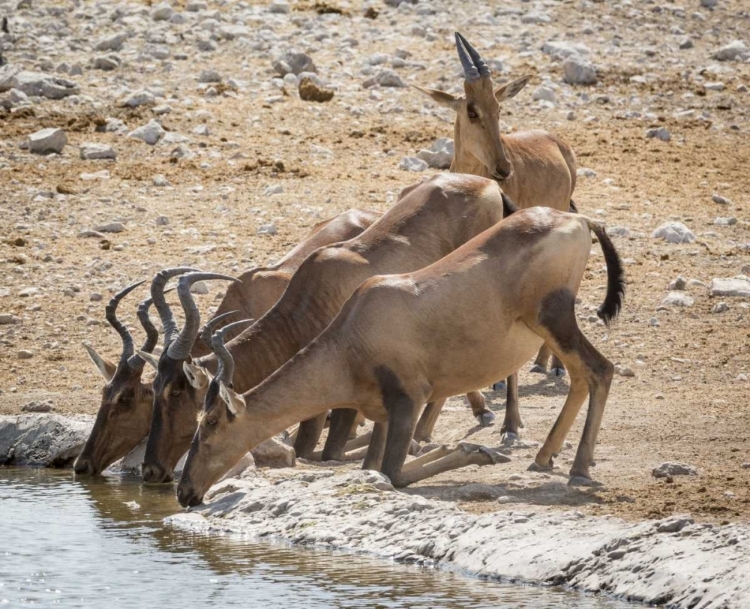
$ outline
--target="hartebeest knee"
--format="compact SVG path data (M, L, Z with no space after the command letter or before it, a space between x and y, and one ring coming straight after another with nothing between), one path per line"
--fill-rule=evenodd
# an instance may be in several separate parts
M619 257L602 226L585 217L540 207L519 211L430 266L412 273L373 277L362 284L323 333L262 384L241 395L227 386L220 375L212 381L197 433L193 439L177 493L182 506L198 504L209 488L251 448L303 418L311 418L333 407L355 408L379 424L387 424L384 447L373 440L369 450L383 453L381 470L399 487L466 464L489 464L509 459L490 449L466 443L404 464L423 404L483 387L493 379L511 374L546 341L571 372L571 389L560 416L536 458L536 467L552 468L552 456L559 451L586 396L590 395L586 424L570 474L589 480L594 448L613 373L613 365L590 344L577 326L574 304L591 249L591 231L597 235L606 260L608 277L607 293L598 315L608 324L619 312L624 291L624 276Z

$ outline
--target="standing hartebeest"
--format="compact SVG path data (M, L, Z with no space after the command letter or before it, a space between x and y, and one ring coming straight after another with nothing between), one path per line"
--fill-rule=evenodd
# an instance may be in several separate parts
M408 274L377 276L362 283L324 332L268 379L243 395L230 388L222 374L213 379L176 493L181 506L200 504L206 491L250 449L303 418L314 417L330 408L353 407L388 431L370 443L364 467L380 469L398 487L468 464L482 465L510 460L489 448L464 444L455 449L441 448L404 464L421 409L425 403L474 390L515 371L546 341L570 371L571 385L564 407L534 462L537 468L550 469L586 397L591 394L586 422L570 475L589 480L595 444L615 366L590 344L577 326L575 300L591 250L591 232L598 237L606 261L608 277L607 293L598 315L608 324L619 312L624 291L623 269L616 251L602 226L582 216L545 208L531 208L517 212L428 267ZM222 355L225 370L232 358L227 350Z
M424 182L405 189L394 206L369 228L356 238L317 250L301 264L281 298L262 318L226 345L236 362L233 381L238 391L247 391L267 378L322 332L362 281L377 274L415 270L433 263L502 219L508 202L494 181L472 176L441 174ZM201 400L217 365L217 357L210 357L178 367L166 352L158 362L158 374L155 382L154 413L148 444L157 460L146 456L144 470L154 482L169 478L178 459L188 448L196 427L195 417L202 403L194 397L196 388L202 389ZM322 459L341 459L356 413L350 409L332 413L331 426ZM309 421L303 418L295 442L297 456L305 458L313 454L325 421L324 415ZM494 418L479 392L471 392L469 397L474 415L482 422ZM193 397L185 397L186 386L193 387ZM187 306L185 314L193 316L193 306ZM190 327L197 328L197 318Z
M543 206L561 210L577 211L571 199L576 183L576 159L572 148L557 136L542 130L523 131L506 135L501 135L499 126L500 104L513 97L527 84L531 77L526 75L494 89L490 68L479 54L459 32L455 36L458 55L464 71L464 96L455 96L443 91L415 87L438 103L454 110L456 114L454 129L454 157L450 168L452 172L472 174L497 180L505 194L520 208ZM518 406L517 374L513 373L507 380L507 396L506 413L502 431L517 436L521 422ZM531 371L545 372L550 354L549 347L542 345ZM564 375L564 367L553 357L552 370L556 376Z
M140 283L122 290L111 300L106 310L106 318L123 339L123 352L117 365L101 357L90 345L85 345L90 357L105 379L101 403L93 429L75 465L75 471L80 474L86 473L97 474L137 446L148 434L152 419L153 401L152 383L141 381L144 361L158 343L158 332L149 319L147 311L152 299L142 302L138 310L138 316L148 336L140 355L133 355L133 338L116 317L117 306L122 298ZM294 272L307 255L324 245L351 238L362 232L380 216L377 212L351 210L316 224L306 238L273 266L255 268L240 275L241 282L231 283L215 315L219 316L235 309L240 317L260 317L279 299ZM202 343L196 343L191 350L193 358L210 352Z

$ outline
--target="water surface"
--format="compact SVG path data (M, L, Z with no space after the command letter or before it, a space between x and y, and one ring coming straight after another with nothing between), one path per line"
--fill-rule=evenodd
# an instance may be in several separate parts
M535 587L489 582L444 571L392 564L384 560L245 541L234 537L187 532L163 525L161 519L178 511L172 485L144 486L135 478L76 479L67 471L0 468L0 603L9 607L32 605L43 607L130 608L254 607L293 609L361 608L418 608L443 609L528 608L623 609L632 605L596 597Z

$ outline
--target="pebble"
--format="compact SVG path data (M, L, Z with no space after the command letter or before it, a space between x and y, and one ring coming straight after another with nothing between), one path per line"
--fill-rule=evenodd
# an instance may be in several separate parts
M715 314L719 314L725 312L730 309L726 302L720 302L715 305L712 308L711 312Z
M17 353L17 359L22 360L27 360L32 358L34 354L33 351L29 350L19 350Z
M272 61L272 65L274 69L282 77L289 73L299 75L305 72L317 73L318 71L311 57L305 53L292 51L289 51L276 60Z
M671 135L668 129L664 127L660 127L658 128L652 128L648 129L646 133L646 137L652 139L658 139L661 141L667 142L671 140Z
M67 143L67 135L62 129L56 128L44 128L28 136L28 147L30 152L38 154L61 153L64 147Z
M544 43L541 49L543 53L563 59L573 55L585 56L590 54L590 50L584 43L578 43L562 41L549 41Z
M721 61L732 61L738 59L740 56L749 53L748 48L742 40L735 40L717 50L713 55L714 59Z
M154 103L156 98L151 92L145 90L142 90L131 93L121 102L121 106L135 108L140 106Z
M556 96L555 92L552 88L542 85L535 89L532 95L532 99L536 101L541 100L550 102L554 102L556 100Z
M222 76L214 69L203 69L199 74L198 78L198 82L203 83L218 83L222 82Z
M627 377L635 377L635 373L632 368L631 368L627 366L622 366L617 369L617 371L620 376Z
M101 233L118 233L122 232L126 230L124 225L120 222L112 222L106 224L95 227L95 230Z
M168 21L173 16L175 12L169 4L160 4L152 11L151 16L154 21Z
M576 174L577 172L577 177L584 177L589 178L596 177L597 173L593 169L587 168L578 168Z
M81 173L79 177L81 180L85 181L106 180L110 179L110 172L107 170L99 170L101 171L86 173Z
M680 291L671 291L665 298L661 304L682 307L690 307L694 305L695 300L684 292Z
M112 71L117 69L120 65L120 60L115 56L101 56L94 59L93 66L94 69L98 69L104 71Z
M144 125L135 129L128 134L127 138L139 139L150 145L155 145L161 138L164 135L165 131L159 123L152 119L151 121Z
M38 401L33 401L26 404L21 407L21 412L42 413L50 412L55 409L52 400L40 400Z
M209 289L208 284L204 281L196 281L191 287L190 291L194 294L201 295L205 295L209 293Z
M265 224L260 226L257 230L257 234L262 235L260 234L277 235L277 229L275 224L271 223L269 224Z
M696 468L690 465L680 463L668 462L664 462L655 468L652 472L653 477L658 478L665 478L669 476L679 476L688 475L695 476L699 474Z
M695 242L696 238L693 232L686 226L679 222L668 222L659 226L652 234L652 238L662 239L670 243L680 244L681 243L691 243Z
M86 160L116 159L116 152L112 147L106 144L94 143L89 142L81 144L80 149L80 159Z
M80 88L75 82L41 73L26 71L20 71L16 68L0 71L0 93L14 88L19 90L31 97L45 97L49 99L62 99L69 96L76 95L80 92Z
M725 86L723 82L708 82L703 84L704 88L704 89L714 91L720 91L724 90Z
M630 237L631 232L629 228L625 227L613 226L615 227L610 227L606 229L607 235L614 237L626 238Z
M100 39L97 43L94 48L95 51L112 51L116 52L121 50L125 41L128 37L127 33L122 32Z
M454 152L454 141L450 138L439 138L427 149L423 149L417 154L417 158L425 161L430 168L439 169L449 169L452 163Z
M166 187L171 185L168 179L164 176L160 174L158 174L152 178L152 184L157 187ZM158 225L158 218L157 223Z
M280 184L274 185L266 187L263 192L264 196L271 196L276 194L280 194L284 192L284 187Z
M716 193L715 193L713 194L712 195L712 201L717 204L726 205L731 205L732 201L729 199Z
M680 291L685 289L687 284L686 280L680 276L673 280L669 285L669 290L673 291L675 290Z
M563 63L563 78L566 83L575 85L578 84L587 85L596 84L597 80L597 76L596 71L592 63L587 59L576 54L567 57Z
M291 11L291 7L286 0L272 0L272 1L269 7L269 12L277 14L287 14Z
M750 298L750 278L744 275L740 275L732 278L716 278L712 279L709 285L709 292L712 297L720 296L721 297L735 297Z
M737 217L716 217L713 223L714 225L723 226L732 226L737 224Z
M402 88L406 86L398 74L393 70L386 68L379 70L375 76L365 81L362 85L366 88L370 88L378 85L382 87L391 87Z
M12 314L8 313L0 313L0 325L10 325L18 323L18 318Z
M404 157L399 164L398 168L407 171L420 172L425 171L428 167L428 163L420 158L414 157Z
M169 225L169 218L166 216L162 215L157 217L155 221L157 226L164 226Z

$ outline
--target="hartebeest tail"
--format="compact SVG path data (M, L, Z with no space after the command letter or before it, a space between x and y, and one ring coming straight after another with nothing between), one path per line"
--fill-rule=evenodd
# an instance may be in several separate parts
M597 315L608 326L613 319L619 314L625 292L625 278L622 263L612 242L602 225L594 221L589 221L589 225L592 231L597 237L605 259L608 277L606 296L604 301L597 311Z

